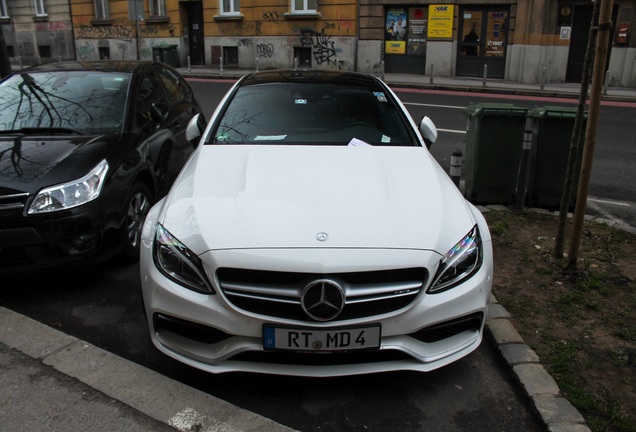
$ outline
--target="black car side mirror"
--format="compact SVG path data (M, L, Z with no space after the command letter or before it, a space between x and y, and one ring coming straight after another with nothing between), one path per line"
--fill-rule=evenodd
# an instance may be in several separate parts
M151 114L152 120L156 123L160 123L166 120L169 113L169 109L167 105L162 103L151 103Z

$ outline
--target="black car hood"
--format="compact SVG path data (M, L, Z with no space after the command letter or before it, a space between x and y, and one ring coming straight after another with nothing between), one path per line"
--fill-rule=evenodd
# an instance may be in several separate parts
M116 136L109 136L65 136L61 137L53 136L40 137L26 136L0 136L0 195L19 193L33 193L44 187L83 177L98 163L106 157L107 149L120 137Z

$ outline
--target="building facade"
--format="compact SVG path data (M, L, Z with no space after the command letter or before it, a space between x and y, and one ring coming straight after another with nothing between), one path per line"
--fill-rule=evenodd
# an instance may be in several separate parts
M482 77L528 83L580 82L584 55L591 23L593 3L587 0L226 0L0 0L0 20L14 64L18 57L27 65L39 61L75 58L79 60L114 59L156 59L178 66L254 69L267 69L291 67L334 68L374 73L395 72L424 75ZM632 38L632 29L636 23L636 0L614 0L613 27L607 71L608 85L636 88L636 38Z
M391 72L397 71L445 76L467 76L496 78L525 83L581 82L583 62L591 24L593 4L590 0L465 0L429 2L411 1L391 2L384 0L361 0L359 34L359 70L376 71L379 59L384 61L385 70ZM636 39L632 38L632 28L636 22L634 12L636 4L635 0L614 0L613 20L614 26L611 38L607 74L610 85L636 87ZM401 26L406 30L397 30Z
M43 63L56 62L62 60L70 60L75 58L74 41L68 0L0 0L0 24L11 63L19 67Z

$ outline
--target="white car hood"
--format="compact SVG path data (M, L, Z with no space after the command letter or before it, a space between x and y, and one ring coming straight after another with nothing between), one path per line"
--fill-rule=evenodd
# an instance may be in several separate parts
M466 234L475 223L461 194L424 147L395 147L203 145L194 154L184 169L165 203L162 224L175 236L198 255L209 250L256 248L390 248L435 250L444 254Z

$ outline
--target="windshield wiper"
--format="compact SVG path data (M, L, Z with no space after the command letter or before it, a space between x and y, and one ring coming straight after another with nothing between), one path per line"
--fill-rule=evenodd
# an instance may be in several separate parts
M23 127L25 128L10 130L6 130L0 131L0 134L4 135L13 134L43 135L44 134L64 134L83 135L83 133L75 129L59 127Z

